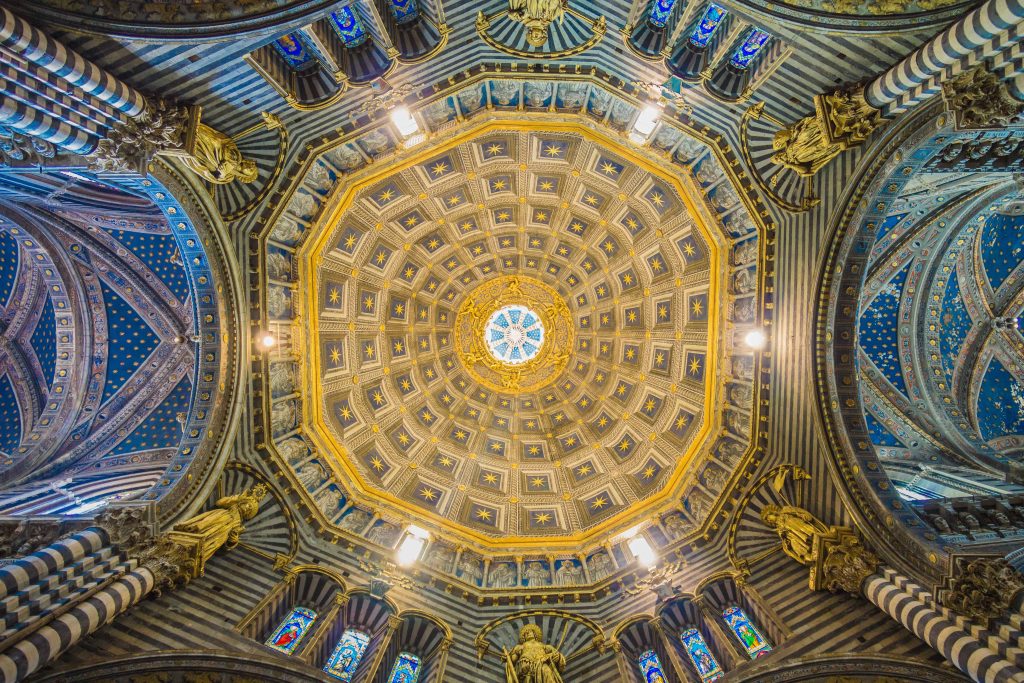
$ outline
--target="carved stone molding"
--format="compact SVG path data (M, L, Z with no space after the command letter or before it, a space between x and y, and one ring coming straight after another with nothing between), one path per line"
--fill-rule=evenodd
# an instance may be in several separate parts
M159 152L175 151L184 152L189 146L189 135L193 135L198 123L199 109L172 104L162 100L154 100L140 115L116 124L89 157L90 169L108 172L131 172L145 174L147 165L154 155Z
M874 573L879 563L877 556L863 546L857 537L851 534L843 535L838 543L828 545L822 567L822 579L825 586L832 592L844 591L853 594L859 594L863 580Z

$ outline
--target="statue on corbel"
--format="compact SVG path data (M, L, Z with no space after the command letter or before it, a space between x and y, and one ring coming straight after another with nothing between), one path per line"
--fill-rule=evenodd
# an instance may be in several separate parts
M809 585L812 590L828 589L833 592L859 593L862 581L876 571L880 559L862 545L852 528L827 525L803 508L790 505L766 505L761 512L761 518L765 525L775 530L779 535L784 552L799 563L810 567Z
M835 91L829 94L817 95L814 99L815 113L782 128L774 135L772 161L793 170L802 176L812 176L843 151L863 143L883 121L880 112L869 104L864 97L864 85L858 85Z
M276 116L265 114L263 123L233 138L201 122L201 107L178 105L160 99L152 101L141 114L114 125L89 158L90 168L97 171L118 173L129 172L144 174L151 159L156 155L180 157L188 168L207 181L216 184L226 184L237 180L249 184L257 179L257 168L254 161L243 156L237 145L237 139L260 127L275 128L282 124Z

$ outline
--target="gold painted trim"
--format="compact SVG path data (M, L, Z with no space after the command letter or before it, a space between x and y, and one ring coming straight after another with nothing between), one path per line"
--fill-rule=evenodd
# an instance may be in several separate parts
M331 427L323 421L323 411L313 409L324 403L320 353L313 352L305 365L311 397L302 403L313 429L308 435L321 453L339 456L325 458L340 471L340 479L350 485L350 492L372 496L376 504L386 503L403 513L469 539L488 550L511 548L544 549L556 552L577 550L583 542L597 539L661 505L673 505L689 471L689 466L706 444L717 414L706 409L714 403L717 388L719 337L709 333L705 365L705 387L703 425L693 437L688 452L677 459L674 470L659 492L624 509L600 523L583 531L566 536L496 538L404 500L384 490L369 485L345 455L348 451L331 433ZM718 243L705 223L705 216L676 172L664 169L603 133L576 123L553 121L496 120L472 124L441 145L428 146L398 163L375 171L349 186L333 208L323 212L316 226L336 226L360 190L475 138L499 130L522 132L575 133L612 148L620 155L673 187L679 195L696 228L707 242L709 266L708 301L708 321L719 319L723 266ZM324 250L332 231L322 229L298 251L298 282L311 281L318 271L317 254ZM318 330L320 313L316 304L318 287L306 287L304 305L307 324L293 326L296 348L312 349L310 330Z
M508 14L509 10L503 10L486 17L481 12L476 21L476 29L481 38L491 47L500 52L524 59L557 59L580 54L590 49L600 42L606 32L606 18L602 15L592 20L570 6L565 10L583 21L590 21L593 34L589 39L578 45L561 50L532 52L509 47L497 41L488 33L491 23L496 19Z

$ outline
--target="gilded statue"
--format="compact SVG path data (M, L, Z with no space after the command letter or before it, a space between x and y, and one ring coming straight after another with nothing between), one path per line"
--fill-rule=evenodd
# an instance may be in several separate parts
M816 558L812 548L815 535L826 535L830 533L830 528L807 511L798 507L787 505L782 506L766 505L761 512L761 519L768 526L776 530L780 537L783 549L786 554L804 565L812 565Z
M536 47L541 47L545 45L548 39L548 26L555 21L562 22L567 5L567 0L509 0L509 18L524 24L527 29L527 40L530 45Z
M200 553L200 566L204 565L220 547L231 549L237 546L246 521L254 518L259 509L259 502L266 494L268 490L264 484L258 484L251 489L240 494L222 497L216 501L214 508L173 527L174 532L181 532L202 537Z
M771 158L773 162L796 171L800 176L812 176L842 151L842 146L829 144L825 139L825 134L815 116L808 116L776 132L773 141L774 153Z
M257 168L255 162L242 156L235 141L226 135L200 122L196 128L194 149L191 155L182 158L189 168L206 180L215 184L227 184L237 179L245 183L251 183L257 179Z
M519 643L510 651L505 651L506 671L506 683L563 683L562 673L566 664L566 658L553 646L543 643L541 628L534 624L527 624L520 629Z

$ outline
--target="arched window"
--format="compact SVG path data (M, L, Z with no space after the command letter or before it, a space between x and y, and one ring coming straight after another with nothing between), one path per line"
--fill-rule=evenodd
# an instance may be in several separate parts
M288 615L265 643L271 647L287 654L292 654L300 642L317 618L317 612L311 609L296 606Z
M648 17L651 25L660 29L665 28L671 13L676 3L676 0L652 0L650 10Z
M725 9L713 3L709 3L708 7L695 28L693 30L690 37L690 42L696 47L700 49L707 47L710 40L728 13Z
M366 632L353 629L346 629L343 633L330 657L324 667L324 671L329 675L341 681L348 683L352 681L361 659L369 643L370 637Z
M314 58L311 52L307 49L298 33L289 33L276 40L273 44L275 48L291 67L295 68L299 68L304 66L311 62Z
M730 60L730 63L734 68L742 70L747 68L771 37L771 34L758 28L753 28L748 34L744 41L736 50Z
M419 677L421 665L420 657L404 651L399 653L387 682L390 683L416 683Z
M734 606L724 610L723 617L727 624L748 653L752 659L766 654L773 649L770 644L740 607Z
M698 673L703 683L716 680L724 675L724 673L698 629L690 628L682 632L680 637L683 645L690 659Z
M667 679L658 656L653 650L647 650L639 656L638 661L639 666L644 679L645 683L666 683Z

